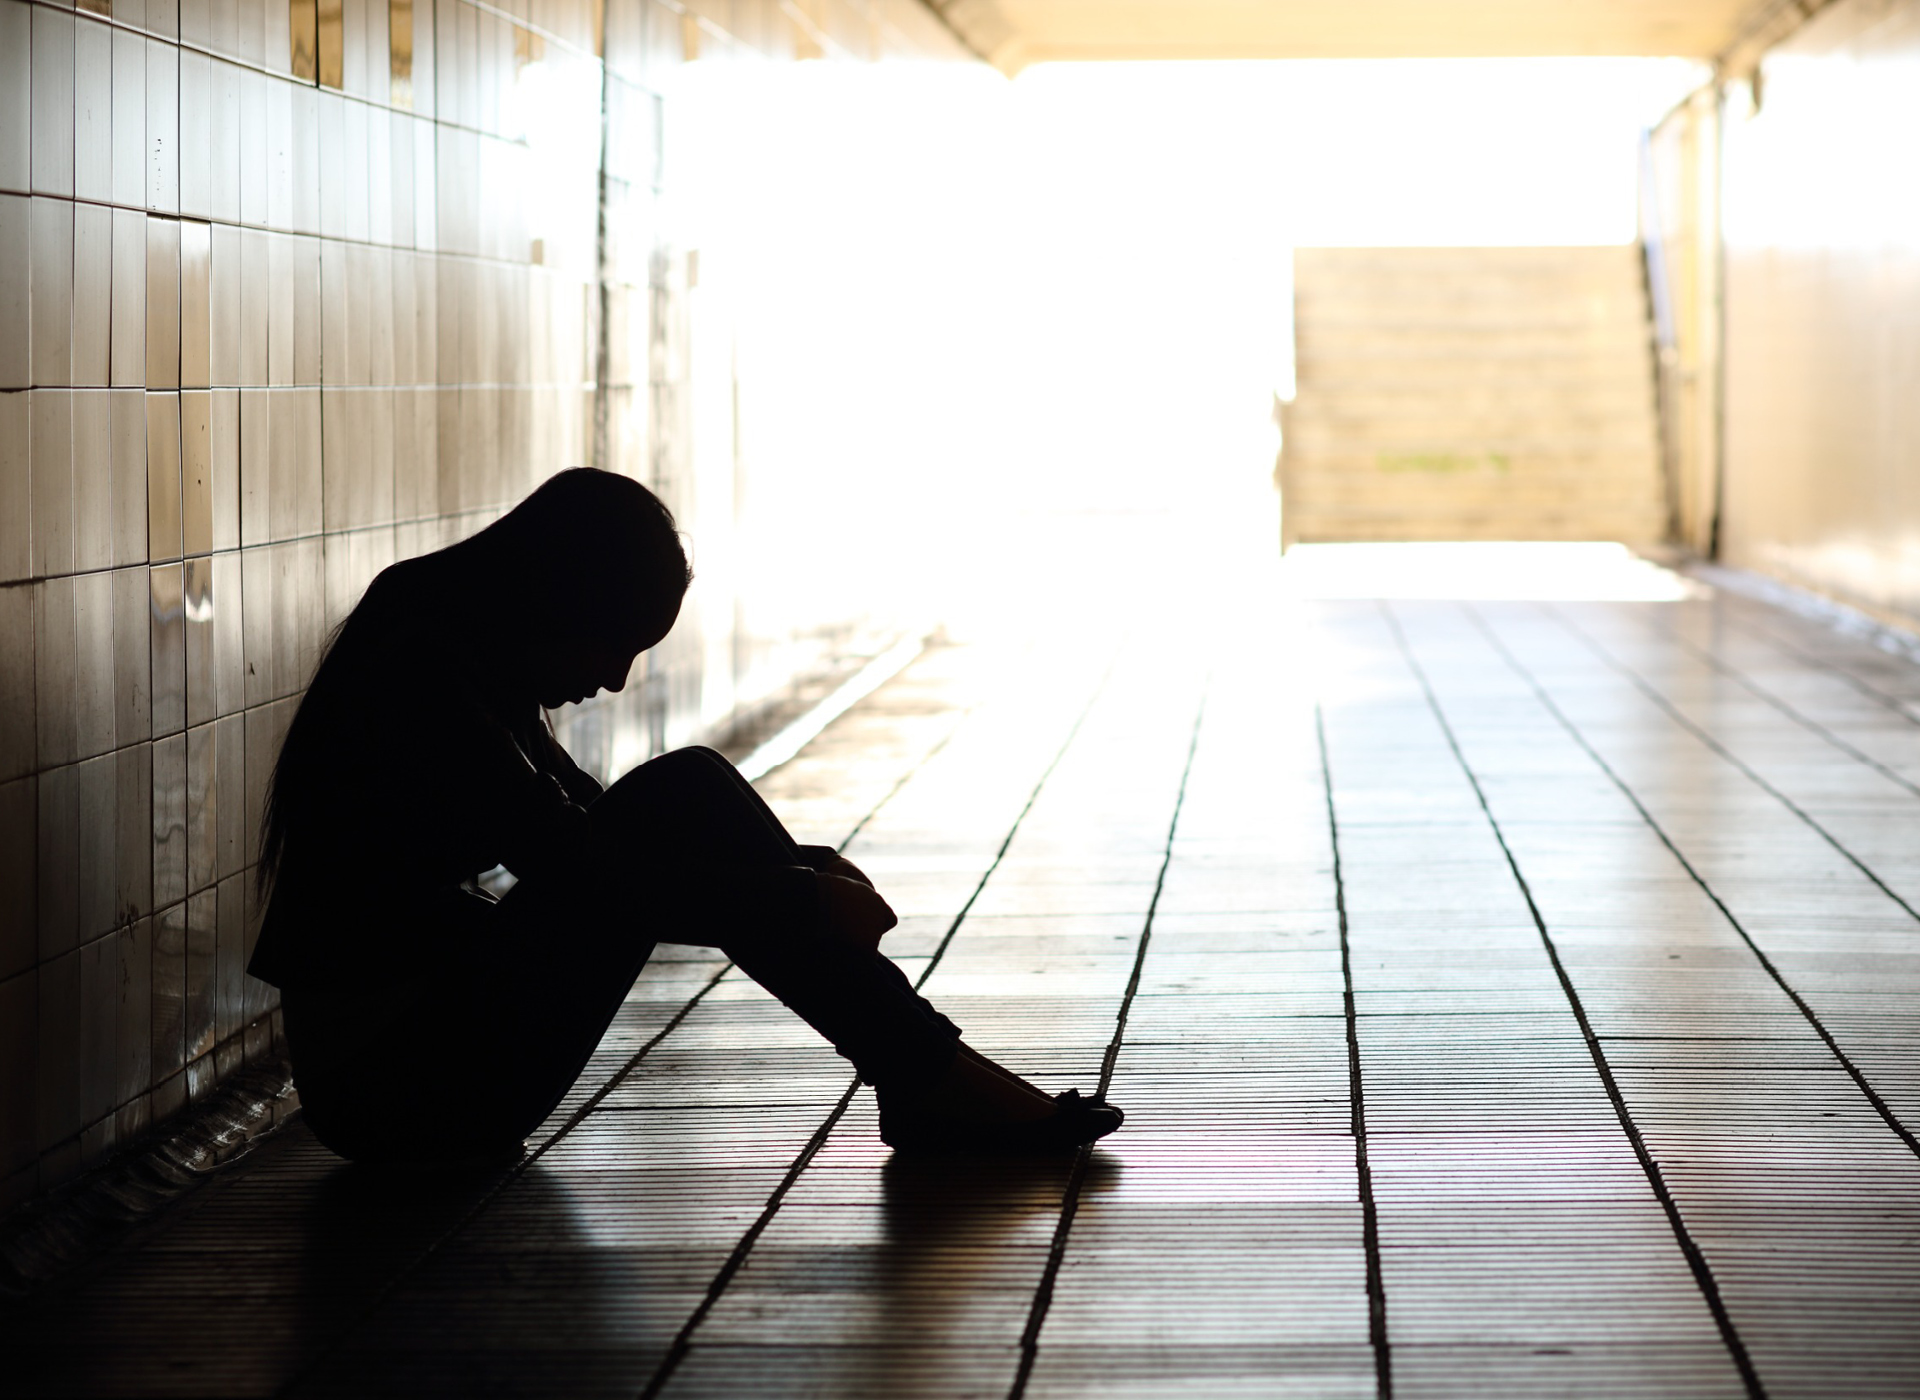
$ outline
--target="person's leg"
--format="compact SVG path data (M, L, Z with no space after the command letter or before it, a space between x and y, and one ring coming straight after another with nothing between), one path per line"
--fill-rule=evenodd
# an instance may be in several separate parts
M354 1160L453 1160L511 1150L552 1113L591 1057L654 947L637 925L542 917L558 912L523 899L517 912L498 906L453 927L416 930L437 952L410 971L396 971L374 996L309 990L284 997L295 1074L310 1125L323 1144Z
M778 928L739 925L717 929L712 938L740 967L827 1038L878 1091L889 1142L999 1129L1061 1134L1078 1142L1118 1125L1118 1113L1101 1104L1092 1110L1106 1126L1094 1129L1081 1100L1062 1118L1062 1103L964 1044L958 1028L921 997L901 970L884 955L800 918ZM762 798L721 755L695 747L657 758L622 779L595 805L596 817L611 817L639 845L654 844L696 859L724 852L748 866L763 861L792 865L801 853Z
M748 974L822 1034L871 1083L918 1085L936 1080L953 1059L961 1032L916 992L906 975L885 956L840 936L822 922L817 908L806 908L779 927L764 927L726 916L693 930L657 929L658 937L717 945ZM735 866L746 876L757 867L800 864L800 850L759 795L723 757L705 748L677 750L638 767L613 785L592 807L600 840L612 829L651 859L665 852L700 862L705 868ZM635 916L645 918L644 892L635 892Z
M763 799L724 757L710 749L696 746L669 752L634 768L608 788L591 806L596 826L619 830L645 852L694 854L708 860L747 865L792 865L801 863L798 846Z
M1031 1125L1055 1117L1059 1107L1050 1095L965 1045L958 1028L918 994L902 971L885 956L806 921L779 928L737 926L718 930L713 939L737 964L827 1038L878 1091L884 1115L963 1125ZM742 852L749 862L770 857L783 865L799 859L799 850L759 794L722 756L707 748L678 750L633 771L602 798L639 841L683 842L680 852L697 857L717 850ZM662 836L656 813L671 812L676 818Z

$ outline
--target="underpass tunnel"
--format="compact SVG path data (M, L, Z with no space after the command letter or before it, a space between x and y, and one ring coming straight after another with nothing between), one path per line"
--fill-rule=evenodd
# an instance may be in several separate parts
M789 722L946 645L1147 649L1146 635L1243 625L1245 598L1691 599L1708 579L1801 591L1898 631L1920 625L1920 0L1270 4L1201 0L0 0L0 1213L30 1211L223 1104L249 1123L289 1112L277 994L245 973L260 918L253 878L268 774L326 640L383 568L468 538L561 468L593 465L643 481L675 512L696 576L679 624L615 692L552 712L554 735L601 781L688 743L783 763ZM395 725L432 726L434 696L398 701Z

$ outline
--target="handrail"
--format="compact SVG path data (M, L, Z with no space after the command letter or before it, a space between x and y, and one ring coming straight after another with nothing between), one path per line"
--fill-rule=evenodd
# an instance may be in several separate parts
M1679 359L1677 328L1665 234L1662 220L1651 128L1642 130L1639 142L1639 242L1650 316L1650 346L1656 434L1667 513L1667 535L1678 540L1682 527L1674 375Z
M1643 129L1639 139L1639 229L1657 348L1664 351L1677 348L1677 333L1664 227L1662 221L1651 129Z

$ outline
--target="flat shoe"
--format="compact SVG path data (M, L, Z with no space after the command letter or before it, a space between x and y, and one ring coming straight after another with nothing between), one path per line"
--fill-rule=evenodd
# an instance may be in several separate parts
M1076 1089L1055 1096L1056 1111L1051 1117L1027 1122L1001 1123L965 1123L947 1117L882 1108L879 1132L884 1143L898 1151L950 1155L1039 1155L1069 1152L1109 1134L1121 1126L1125 1113L1098 1096L1084 1097Z

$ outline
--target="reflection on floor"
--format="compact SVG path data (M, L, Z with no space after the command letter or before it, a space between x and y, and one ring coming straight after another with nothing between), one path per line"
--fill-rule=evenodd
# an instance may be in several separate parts
M933 1165L890 1160L844 1065L758 990L697 949L650 968L588 1076L519 1164L458 1175L380 1175L340 1166L294 1126L106 1263L14 1316L4 1334L8 1391L21 1395L1198 1396L1913 1395L1920 1355L1920 667L1769 605L1723 593L1668 602L1283 601L1220 647L1197 635L1144 647L1045 649L993 664L987 647L935 649L763 784L807 840L845 840L905 916L891 947L979 1044L1054 1088L1109 1082L1129 1125L1079 1161Z

